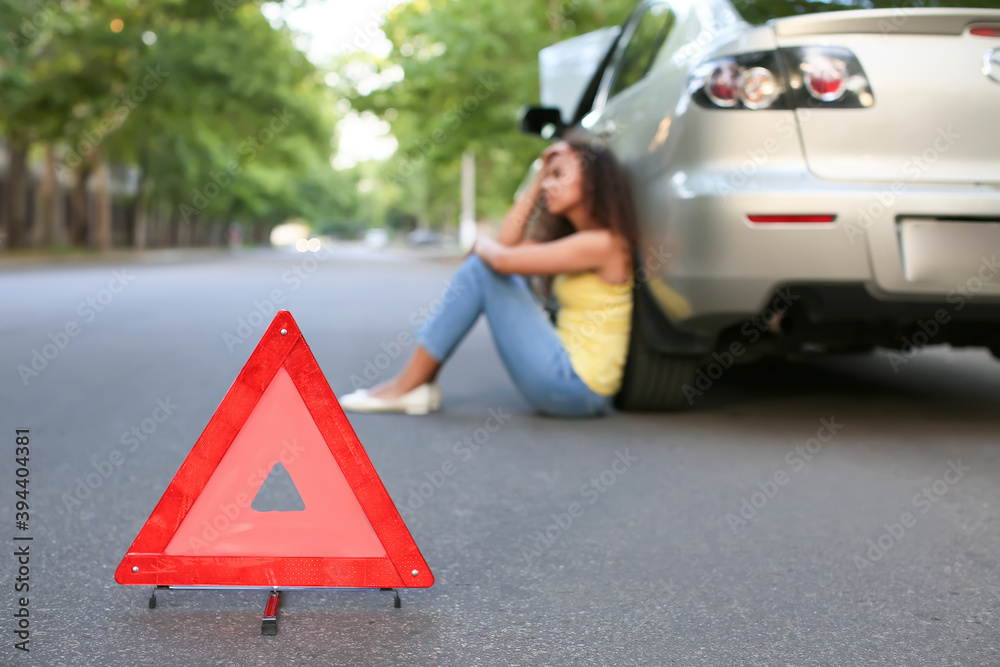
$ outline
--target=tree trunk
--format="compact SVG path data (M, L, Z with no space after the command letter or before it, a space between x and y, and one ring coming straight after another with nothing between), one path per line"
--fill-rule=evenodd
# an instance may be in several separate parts
M74 174L74 182L71 194L71 199L69 229L70 243L76 246L85 246L88 242L88 231L89 227L88 214L88 198L87 185L90 174L90 168L82 165Z
M268 245L268 226L261 222L257 222L253 224L253 232L252 236L256 245Z
M216 221L212 226L210 235L207 242L208 246L217 247L223 245L224 237L225 236L224 231L227 226L222 223Z
M145 248L151 248L156 247L158 236L158 208L154 202L147 202L147 206L144 211L143 218L144 218L146 239Z
M9 213L8 199L10 194L10 187L9 180L0 180L0 252L8 245L7 236Z
M141 169L134 205L133 212L133 244L136 249L143 249L147 246L148 228L145 191L146 175L145 169Z
M155 243L156 247L163 248L168 247L169 243L170 223L171 210L168 202L165 198L160 197L157 202L155 208Z
M112 218L110 188L110 173L104 156L100 149L96 149L93 154L94 155L96 190L95 194L96 206L95 224L93 238L98 249L102 252L109 252L112 247Z
M168 246L174 248L179 247L180 241L180 228L182 223L173 210L170 210L169 215L170 224L169 224L170 228Z
M177 247L182 247L186 248L191 247L193 234L193 224L188 222L180 221L178 229L178 238Z
M36 205L34 211L34 220L32 234L32 245L46 247L51 246L62 240L57 236L56 221L56 183L54 146L49 143L46 147L42 179L36 194Z
M135 203L134 214L134 248L141 250L147 248L147 213L145 207L138 198Z
M560 5L561 5L560 0L549 0L549 11L547 12L549 21L549 26L551 31L558 33L561 31L562 25L566 17L562 14Z
M27 161L28 146L10 143L8 147L10 163L8 175L7 248L20 248L26 244L28 223L27 216L27 198L28 194Z

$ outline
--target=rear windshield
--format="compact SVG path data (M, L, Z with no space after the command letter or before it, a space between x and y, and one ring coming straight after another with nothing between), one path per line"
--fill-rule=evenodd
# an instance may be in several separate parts
M970 8L998 8L999 0L826 0L734 0L734 5L747 22L755 25L762 24L771 19L812 13L842 10L884 8L915 8L919 7Z

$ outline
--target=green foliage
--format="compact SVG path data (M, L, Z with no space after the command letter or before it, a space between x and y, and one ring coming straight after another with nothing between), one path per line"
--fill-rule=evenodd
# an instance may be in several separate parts
M327 87L324 74L295 48L294 35L284 26L273 27L260 11L262 0L0 0L0 24L8 31L0 43L0 131L10 145L41 155L45 146L56 146L57 168L85 174L98 158L109 164L136 168L140 174L137 207L196 224L236 221L269 225L299 217L330 233L353 236L365 225L384 225L403 233L420 224L453 224L457 222L462 154L473 150L477 164L478 216L498 219L506 211L528 164L547 142L520 134L515 124L521 107L539 101L538 50L562 40L626 20L637 0L416 0L398 4L382 28L393 46L385 58L358 51L333 64L341 83ZM387 162L365 162L346 172L331 168L338 103L345 96L358 112L370 112L388 121L400 148ZM737 8L751 23L799 13L868 7L996 6L996 0L735 0ZM357 182L375 185L359 195ZM383 82L372 87L372 75Z
M336 173L331 166L336 101L318 69L297 49L287 27L274 28L260 12L260 2L235 0L39 0L0 0L0 25L14 26L0 50L0 130L12 143L54 143L58 148L58 169L87 170L99 154L110 164L134 165L142 171L140 198L143 207L166 204L173 217L189 222L241 222L273 224L294 216L316 224L353 216L356 204L350 175Z
M343 64L340 70L345 92L357 110L369 110L391 121L392 131L401 144L398 151L383 167L380 182L383 194L400 210L435 224L457 220L462 152L470 150L476 154L478 216L498 218L506 211L526 166L547 143L519 133L516 120L521 107L539 100L538 51L551 43L625 20L635 1L572 0L542 3L537 0L515 0L499 3L476 0L418 0L397 9L382 28L393 44L393 51L383 60L372 57ZM403 80L385 89L369 91L357 84L365 79L355 74L360 68L389 77L396 67L403 70Z

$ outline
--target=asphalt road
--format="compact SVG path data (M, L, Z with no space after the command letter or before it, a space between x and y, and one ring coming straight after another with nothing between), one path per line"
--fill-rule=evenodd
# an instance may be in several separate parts
M337 396L353 390L351 376L385 376L400 367L408 350L393 347L441 293L455 263L361 251L341 252L314 264L301 254L265 253L112 266L24 267L0 272L0 444L0 535L3 539L0 664L18 665L1000 665L1000 485L1000 364L982 350L929 349L894 369L884 352L730 368L687 412L669 415L616 414L599 420L568 421L534 415L506 374L482 320L441 373L444 410L429 416L348 415L437 579L431 589L402 591L403 608L393 609L390 594L373 591L295 591L284 594L277 637L260 636L261 591L167 591L149 611L148 588L118 586L112 573L255 346L269 319L251 316L277 297L293 313ZM15 536L30 536L29 654L15 649L18 604ZM16 530L15 429L30 429L30 528ZM146 424L145 439L90 487L129 429ZM36 375L18 371L51 341L65 343ZM483 430L491 412L510 416L491 434Z

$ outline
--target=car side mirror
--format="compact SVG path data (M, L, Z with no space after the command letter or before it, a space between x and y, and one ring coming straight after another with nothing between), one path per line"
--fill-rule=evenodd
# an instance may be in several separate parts
M522 133L540 136L545 139L560 136L566 127L562 119L560 110L552 107L528 107L523 110L520 123L520 129Z

